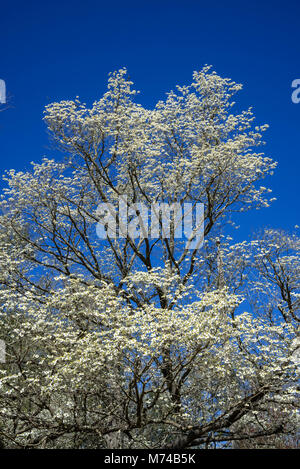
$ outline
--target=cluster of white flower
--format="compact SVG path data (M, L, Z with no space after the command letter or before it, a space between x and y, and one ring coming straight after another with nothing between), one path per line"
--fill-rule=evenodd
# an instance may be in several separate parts
M136 104L134 91L124 68L110 76L107 93L90 108L78 100L50 104L45 110L45 121L57 144L68 156L61 161L45 159L29 172L9 171L5 178L8 185L2 197L0 224L0 339L6 343L6 361L0 364L0 439L6 447L54 447L99 448L117 444L122 447L187 447L242 438L239 423L261 418L261 432L278 432L278 423L266 416L273 400L290 422L295 418L296 364L294 357L299 305L299 238L270 230L253 243L231 244L232 238L220 236L218 224L233 212L268 206L270 190L258 183L277 165L255 149L262 145L262 135L268 126L253 126L252 109L234 115L232 97L242 87L206 68L194 74L191 86L179 87L151 110ZM203 249L188 250L171 232L168 240L162 235L155 239L98 239L96 235L98 203L114 203L122 195L126 195L128 202L204 203L205 243Z

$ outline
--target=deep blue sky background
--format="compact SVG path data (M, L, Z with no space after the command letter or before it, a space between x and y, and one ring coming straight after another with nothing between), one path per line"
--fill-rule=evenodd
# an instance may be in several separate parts
M299 222L300 106L291 102L291 82L300 76L300 1L208 1L197 0L107 1L48 0L23 2L2 1L0 17L0 77L6 81L11 108L0 114L0 172L10 168L27 169L31 160L38 161L44 156L52 157L53 153L48 144L48 138L42 116L44 106L53 101L74 98L77 94L84 102L91 103L105 92L108 72L126 66L136 86L141 92L137 99L145 106L151 107L177 84L189 84L193 70L199 70L205 64L212 64L217 73L230 78L245 85L236 100L244 107L253 106L258 124L268 123L266 154L279 162L275 175L263 184L273 188L273 196L278 199L270 208L243 215L241 232L242 236L265 224L290 229Z

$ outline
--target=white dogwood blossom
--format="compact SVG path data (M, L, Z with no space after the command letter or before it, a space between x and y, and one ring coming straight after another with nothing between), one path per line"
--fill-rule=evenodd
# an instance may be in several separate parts
M291 426L296 420L297 362L293 359L298 332L299 278L299 238L269 230L265 236L250 243L231 244L219 231L236 212L270 205L269 189L261 185L261 180L273 172L276 164L260 150L267 125L255 125L252 109L235 113L233 97L242 86L220 77L207 66L199 72L195 72L190 86L179 86L151 110L135 103L136 94L124 68L110 75L107 93L90 107L76 99L52 104L46 107L44 119L53 139L64 156L59 160L45 158L28 172L9 171L5 177L7 185L2 195L0 225L0 338L6 343L6 361L0 364L0 439L3 446L18 448L177 448L204 447L249 438L244 424L261 417L261 425L256 426L251 438L284 433L287 417ZM183 239L177 239L172 228L168 238L161 231L155 239L132 237L129 232L120 237L98 238L96 228L99 219L98 204L105 203L112 207L122 196L131 205L141 203L148 207L155 203L204 205L204 248L187 249ZM274 410L274 400L283 417L279 424L267 418L268 408Z

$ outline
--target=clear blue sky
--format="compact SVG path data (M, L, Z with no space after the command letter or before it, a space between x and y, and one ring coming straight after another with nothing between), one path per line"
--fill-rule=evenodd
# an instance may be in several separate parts
M136 86L141 92L138 98L144 106L151 106L177 84L188 84L193 70L199 70L205 64L212 64L217 73L244 84L244 89L236 98L243 107L253 106L258 123L268 123L270 128L266 135L266 153L280 163L275 175L263 184L273 188L273 196L278 198L271 208L245 215L241 218L243 234L264 224L276 227L291 228L299 222L300 116L300 105L291 102L292 81L300 77L300 1L245 1L160 0L120 1L65 0L14 2L2 1L0 16L0 78L5 79L12 107L0 115L0 172L10 168L21 169L29 168L29 161L39 161L43 156L52 157L42 116L44 106L53 101L73 98L78 94L83 101L89 103L101 96L105 90L108 72L126 66Z

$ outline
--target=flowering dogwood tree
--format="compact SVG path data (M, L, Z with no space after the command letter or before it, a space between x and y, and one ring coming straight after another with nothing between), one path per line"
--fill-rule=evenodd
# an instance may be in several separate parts
M8 185L3 194L0 227L1 338L6 344L6 362L0 365L0 438L4 447L29 448L178 448L225 446L237 441L294 432L297 427L295 342L297 338L299 292L299 238L271 231L250 244L230 245L223 231L236 212L269 206L269 189L259 184L262 179L273 172L276 164L261 151L262 136L267 126L255 126L251 109L238 113L233 112L233 97L242 87L206 68L194 73L191 85L179 87L151 110L135 103L135 92L124 68L110 75L107 92L89 108L78 99L51 104L45 109L45 123L63 157L58 160L45 159L27 172L9 171L5 178ZM190 250L171 228L167 238L162 229L154 240L144 236L136 238L127 232L118 237L97 238L96 229L99 218L97 208L101 202L112 206L125 195L128 204L150 205L154 202L204 204L204 245ZM276 406L283 418L278 422L266 416Z

